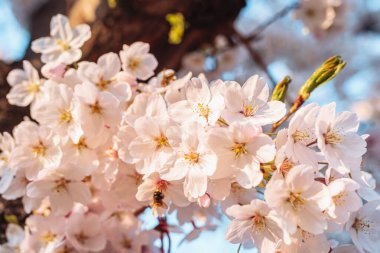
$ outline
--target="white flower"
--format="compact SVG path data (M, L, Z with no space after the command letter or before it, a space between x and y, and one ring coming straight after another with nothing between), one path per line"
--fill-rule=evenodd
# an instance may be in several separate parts
M73 130L75 123L72 114L73 104L72 106L73 90L65 84L59 84L49 81L47 81L44 86L43 92L41 97L35 104L31 110L31 116L41 124L49 127L58 134L62 136L66 134L68 130L69 131Z
M286 176L285 178L280 174L276 172L266 186L265 194L265 198L269 206L273 208L280 216L286 231L292 234L296 232L297 226L306 231L313 234L320 234L327 229L327 223L322 213L330 204L330 197L326 186L321 183L314 180L314 171L312 167L304 165L299 165L292 168Z
M3 170L9 167L9 161L12 153L15 146L15 143L13 137L7 132L2 133L4 134L0 134L0 177L3 171Z
M52 18L50 25L50 37L46 37L40 38L32 42L32 50L37 53L42 53L41 60L42 62L46 63L55 61L60 62L67 64L70 64L77 61L81 58L82 54L80 48L91 36L91 32L89 26L85 24L79 25L73 28L70 27L69 21L65 15L59 14Z
M253 240L255 245L261 252L270 253L276 252L276 248L279 240L283 238L283 232L278 223L278 220L273 210L270 209L264 201L256 199L258 200L252 200L250 204L241 206L239 205L235 205L227 208L226 213L234 219L228 227L226 235L226 239L233 243L241 243L245 244L248 240Z
M91 199L91 193L87 185L82 181L86 175L80 170L82 169L72 165L71 167L61 168L54 170L44 170L40 172L38 178L34 181L28 184L27 189L27 195L32 198L38 198L40 199L48 196L53 213L64 215L68 213L72 208L74 203L87 204Z
M164 211L168 205L172 202L176 205L182 207L187 206L189 203L187 199L184 194L183 187L183 183L174 181L170 182L163 180L160 178L158 173L152 173L152 174L142 180L144 181L139 185L138 190L136 196L137 200L146 202L147 200L151 206L154 213L161 208L163 207ZM162 216L166 213L156 213L156 216Z
M316 152L312 148L316 143L315 128L315 124L319 108L317 104L313 103L299 109L289 123L287 135L288 137L287 142L285 148L285 153L288 158L295 162L310 165L317 169L318 165L318 157Z
M18 252L20 245L24 239L25 235L24 236L25 233L23 229L18 225L11 223L7 226L7 228L5 234L6 235L7 243L1 245L0 248L0 252L3 253L14 253Z
M358 249L362 253L366 252L375 253L380 252L380 240L379 236L380 226L380 201L377 200L366 203L358 212L353 214L350 218L346 225L346 228L349 232L351 236L353 242Z
M348 221L351 212L355 212L362 206L362 202L360 198L355 191L359 189L360 185L351 179L347 178L341 178L334 180L327 185L328 189L332 198L332 202L327 211L327 212L336 222L340 223L344 223Z
M335 169L342 174L349 173L352 164L352 160L356 159L361 159L361 157L366 151L366 141L356 133L359 126L359 121L357 117L354 113L347 112L343 112L335 116L335 103L331 103L323 107L322 106L316 122L316 133L318 141L318 146L324 155L330 167Z
M260 169L260 163L265 163L273 160L276 152L273 140L268 136L262 133L262 128L248 123L237 123L237 122L226 128L215 128L210 130L208 134L208 144L213 151L218 155L218 166L214 177L222 177L234 175L236 176L236 181L242 186L246 188L251 188L258 185L263 180L263 175Z
M170 105L169 108L169 114L173 120L179 123L196 121L204 125L214 125L220 117L221 112L224 108L224 104L223 97L218 94L212 95L208 82L205 76L202 73L198 78L194 77L185 85L184 89L186 100L179 101Z
M181 142L177 151L178 155L173 167L168 169L165 171L160 171L161 178L168 181L179 180L185 178L184 185L184 189L185 195L189 198L198 198L206 194L208 177L212 176L216 169L217 159L216 155L209 149L205 143L205 133L202 126L195 122L195 123L185 125L182 130Z
M85 134L91 138L107 139L109 134L116 131L121 121L121 111L119 108L120 102L114 95L106 91L99 91L93 83L85 82L76 86L74 91L74 95L76 98L74 105L73 116L78 123L79 123Z
M69 216L66 232L67 238L72 245L79 251L87 251L96 252L100 251L104 249L106 245L106 240L105 236L99 216L93 213L84 214L80 213L75 213Z
M27 106L33 102L34 102L39 93L44 81L43 79L40 79L37 71L32 65L29 61L23 61L23 70L19 69L12 70L7 77L7 81L11 87L12 87L10 91L7 95L7 99L10 104L19 106L23 107Z
M111 93L118 98L120 102L124 102L128 101L132 97L132 93L130 85L123 80L123 74L124 73L120 72L121 65L119 57L114 53L108 53L101 56L97 61L97 63L89 62L80 62L78 69L78 76L84 81L88 81L96 85L99 91L107 91Z
M134 157L140 159L148 158L158 156L161 152L168 153L173 153L173 150L170 143L170 135L173 131L176 132L176 127L168 119L164 119L145 117L141 117L134 122L134 127L137 134L136 138L130 142L129 147L129 151L133 158Z
M129 107L125 116L124 117L124 121L126 121L129 125L133 126L136 119L143 116L153 117L162 118L160 119L168 118L167 107L166 103L163 97L159 94L151 94L141 93L135 97L134 101Z
M226 120L228 123L232 123L236 121L248 121L256 125L265 125L274 123L283 117L286 112L285 104L279 101L273 101L267 102L269 97L269 89L267 84L264 79L259 77L257 74L251 77L241 86L237 83L232 81L226 82L225 101L226 108L222 113L222 118Z
M59 166L62 156L62 151L58 145L59 143L59 138L53 134L52 130L44 126L39 126L35 123L31 121L24 121L14 128L14 135L17 146L12 153L10 165L13 168L17 169L24 168L28 179L34 179L40 170L45 169L53 169Z
M311 32L318 36L320 36L323 31L331 27L334 21L336 14L334 8L330 5L328 0L315 1L313 0L302 0L299 8L294 11L294 17L301 20L304 24L304 32L307 33Z
M149 52L150 47L149 44L141 42L135 42L129 46L124 44L122 52L120 50L120 57L122 64L122 69L130 73L140 80L146 80L154 74L154 71L158 65L156 58Z
M306 231L301 229L297 229L297 232L290 237L290 243L282 243L280 249L280 253L326 253L330 252L330 245L325 233L315 235L310 233Z
M40 251L47 252L52 251L63 243L65 239L65 225L66 219L62 216L55 216L51 215L47 216L39 215L33 215L28 218L26 222L26 227L30 230L31 236L35 238L42 250Z

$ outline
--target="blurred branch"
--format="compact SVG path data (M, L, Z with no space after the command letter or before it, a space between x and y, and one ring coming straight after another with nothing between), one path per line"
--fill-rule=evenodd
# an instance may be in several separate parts
M275 79L268 69L267 66L267 65L262 57L259 52L256 51L251 45L250 40L246 40L248 39L244 37L234 28L232 28L239 42L242 43L249 53L253 61L257 63L258 67L264 72L265 72L269 79L272 85L270 86L274 87L277 83Z
M293 10L298 8L300 4L298 3L300 2L296 2L291 4L290 5L285 7L278 12L276 13L269 19L265 22L261 24L253 31L251 35L248 35L245 39L248 41L250 41L258 39L262 33L266 29L271 25L280 19L284 17L290 12Z

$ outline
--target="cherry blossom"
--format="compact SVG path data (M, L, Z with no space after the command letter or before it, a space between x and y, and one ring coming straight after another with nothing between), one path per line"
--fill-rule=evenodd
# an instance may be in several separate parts
M32 65L29 61L23 61L23 70L19 69L12 70L7 77L7 81L12 87L10 92L8 93L7 98L8 102L11 104L24 107L30 105L36 98L39 94L44 81L43 79L40 79L37 71Z
M269 206L275 209L282 219L286 230L291 234L296 232L297 226L306 231L313 234L319 234L327 229L327 223L322 213L322 211L326 210L330 204L330 196L326 187L321 183L314 180L314 175L312 167L304 165L299 165L292 168L286 176L285 178L281 175L277 175L272 177L267 186L265 193L265 198Z
M253 240L258 249L262 252L276 252L278 241L283 238L283 233L275 214L267 205L264 201L258 200L254 200L248 205L233 205L226 210L226 213L234 219L228 228L225 238L233 243L244 243L249 240Z
M67 18L67 17L61 14L58 14L52 18L50 25L50 37L46 37L40 38L32 42L32 50L37 53L42 53L41 60L45 63L57 61L67 64L70 64L77 61L81 58L82 54L80 48L91 36L91 32L89 26L85 24L79 25L73 28L72 29Z
M316 133L318 141L318 146L325 156L331 167L342 173L349 173L353 159L360 159L362 155L366 153L366 143L364 139L356 133L359 126L359 121L357 117L354 113L347 112L343 112L336 115L335 110L335 102L322 107L318 116L316 124Z
M226 108L222 113L221 117L229 123L232 123L236 121L248 121L256 125L267 125L276 122L284 116L286 111L285 106L281 101L273 101L267 102L269 97L269 89L265 80L257 75L251 77L241 86L237 83L233 81L226 82L225 101Z
M154 69L159 65L156 59L149 51L150 47L149 44L141 42L136 42L130 45L124 45L122 51L120 51L120 56L123 70L128 72L135 76L139 79L144 80L148 79L150 77L154 74Z

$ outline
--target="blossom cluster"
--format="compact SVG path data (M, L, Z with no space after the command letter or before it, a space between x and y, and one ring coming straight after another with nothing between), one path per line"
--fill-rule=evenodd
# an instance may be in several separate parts
M138 42L123 47L119 54L107 53L94 62L80 61L82 54L80 48L92 36L88 25L81 25L71 28L65 15L57 15L52 18L50 36L32 42L32 50L42 54L42 77L29 61L24 61L24 68L11 71L7 79L12 88L7 97L10 104L30 107L31 119L27 118L15 127L12 134L3 133L0 140L1 158L0 192L5 199L22 199L26 213L30 213L24 228L10 224L7 233L9 242L1 246L0 252L105 252L159 252L155 240L172 229L163 217L170 213L177 216L179 224L192 223L195 231L185 239L196 238L202 230L215 229L214 219L225 213L232 220L226 233L226 240L249 247L254 245L261 252L378 252L380 245L378 235L380 216L380 203L371 174L361 171L362 156L366 153L366 136L358 135L359 119L351 112L336 113L335 102L322 106L312 103L300 108L291 119L288 126L277 132L267 128L284 118L288 110L283 102L271 99L269 88L265 80L257 75L252 76L242 86L238 82L217 80L210 82L202 74L194 78L191 73L179 78L173 70L166 69L154 76L158 63L146 43ZM161 223L155 229L147 229L139 214L148 207ZM335 241L329 241L329 234L346 231L351 235L353 245L340 245ZM206 222L201 227L195 223L201 215Z

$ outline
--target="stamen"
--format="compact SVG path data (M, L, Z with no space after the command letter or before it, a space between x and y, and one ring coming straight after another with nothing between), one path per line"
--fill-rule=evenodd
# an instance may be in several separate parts
M128 67L129 68L132 70L134 70L138 68L140 64L140 60L136 58L132 58L129 60Z
M348 194L344 191L332 197L332 199L335 205L337 206L341 206L346 200L345 198Z
M296 210L303 206L305 204L305 200L302 198L300 193L289 192L289 198L287 200L291 205L294 210Z
M33 94L34 93L38 93L40 90L40 85L41 84L37 83L31 82L33 83L29 83L26 88L26 89L28 92Z
M190 162L192 164L198 163L199 161L199 154L194 152L190 152L190 153L184 155L184 158Z
M157 150L164 147L168 147L169 145L168 139L165 135L161 134L159 137L155 138L156 144L156 150Z
M48 147L45 147L40 141L40 143L32 147L32 152L37 156L45 156L47 148Z
M239 158L242 155L247 154L247 151L245 147L245 143L235 143L234 148L233 146L232 150L235 154L235 159Z
M61 48L62 51L66 51L70 49L70 45L66 42L60 39L56 39L56 41L55 41L57 45Z
M70 111L68 110L63 109L61 112L60 116L59 114L59 119L61 123L67 123L71 122L72 118L72 115Z

